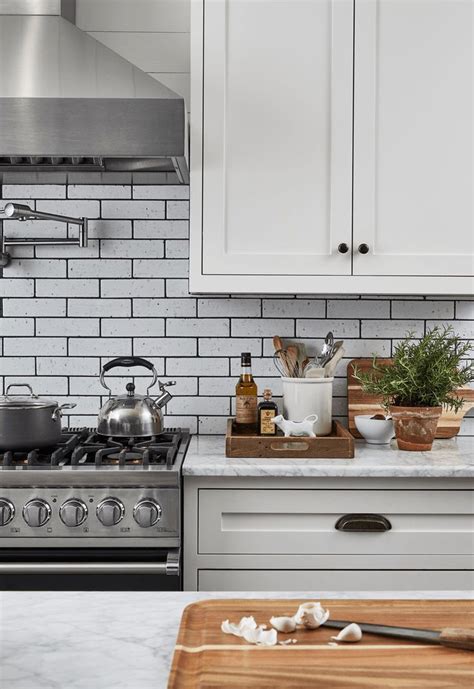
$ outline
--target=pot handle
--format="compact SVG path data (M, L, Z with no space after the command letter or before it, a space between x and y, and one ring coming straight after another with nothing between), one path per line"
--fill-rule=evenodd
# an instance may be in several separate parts
M136 367L141 366L153 372L153 380L147 389L147 393L155 384L157 380L157 373L153 363L143 358L131 356L132 357L118 357L106 363L103 367L100 376L100 382L104 388L108 390L111 396L111 389L105 384L105 373L116 367Z
M57 420L61 418L63 414L62 415L62 410L67 409L72 409L76 407L78 405L75 403L64 403L53 410L52 414L52 418L53 420Z
M5 395L8 396L8 394L9 390L13 387L25 387L29 390L31 397L37 398L38 396L33 392L32 387L28 384L24 384L20 383L16 384L17 383L13 383L7 386Z

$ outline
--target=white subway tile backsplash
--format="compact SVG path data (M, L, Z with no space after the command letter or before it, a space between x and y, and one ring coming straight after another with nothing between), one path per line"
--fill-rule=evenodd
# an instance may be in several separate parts
M11 279L4 277L0 279L0 298L5 297L32 297L34 294L34 280L30 279Z
M189 219L189 201L166 201L166 219Z
M109 357L128 356L132 355L132 341L131 337L127 338L98 338L78 337L69 339L69 353L73 356L102 356Z
M430 326L449 324L464 338L474 338L474 300L468 297L402 297L395 295L256 295L190 295L188 281L189 187L152 184L149 175L134 175L134 187L123 174L69 173L69 185L60 184L52 175L39 184L40 174L3 185L3 198L58 213L90 218L88 248L62 246L12 247L13 260L0 277L0 354L0 372L4 385L10 381L28 380L37 392L79 404L68 417L70 424L94 426L105 392L99 382L101 366L115 356L133 355L150 358L162 380L176 379L172 400L166 409L165 422L170 426L189 427L192 432L223 434L234 403L235 384L240 371L240 352L249 350L259 391L269 386L281 408L281 380L273 364L273 335L304 343L310 356L320 350L327 331L332 330L336 339L344 339L345 355L334 382L334 417L347 421L346 363L361 356L388 356L409 328L419 336ZM3 226L6 237L67 237L67 226L58 222L5 220ZM112 370L108 379L114 393L123 394L125 381L134 378L139 393L145 392L150 373L136 368ZM474 413L463 422L461 434L474 435ZM69 227L69 236L76 236L77 228Z
M148 238L153 239L187 239L189 235L189 224L187 220L135 220L133 232L135 238L138 239Z
M164 319L148 318L103 318L101 322L101 335L105 337L119 337L124 336L143 337L157 337L164 336L165 332Z
M102 218L133 219L165 219L165 201L106 201L102 201Z
M230 328L229 323L229 319L221 318L181 318L173 319L167 319L166 330L167 336L228 336Z
M98 318L69 318L36 318L36 335L41 336L56 336L59 334L62 336L100 336L100 327Z
M198 313L199 317L213 316L240 317L244 317L248 318L255 317L260 317L261 313L261 304L259 299L231 298L202 298L198 300ZM187 283L182 286L187 291L188 287ZM170 280L166 285L172 287Z
M38 299L24 298L17 299L13 298L7 298L3 300L3 316L66 316L66 300L62 298L42 298Z
M35 322L33 318L27 318L13 317L11 318L7 317L5 318L0 318L0 337L6 337L30 335L34 335Z
M71 278L80 278L84 277L103 278L110 277L123 278L128 278L132 276L132 268L130 260L122 259L82 259L72 259L68 261L68 276Z
M101 280L101 297L140 297L151 294L157 297L164 297L165 281L161 279L151 279L123 279L119 280L111 279L105 279Z
M101 257L106 258L162 258L164 255L164 242L161 240L113 239L115 240L105 240L101 241Z
M189 186L183 185L171 185L167 186L149 185L135 185L133 188L133 199L152 199L165 200L169 199L173 200L180 199L189 199Z
M143 259L135 259L133 262L134 277L175 277L182 278L188 276L188 260L184 259L165 259L161 260Z
M266 319L267 317L282 318L324 318L326 314L326 305L325 300L305 299L306 300L290 299L263 299L263 315Z
M7 356L15 356L19 357L26 356L63 356L67 354L67 341L65 337L4 337L4 354Z
M191 317L196 315L196 300L187 298L169 299L150 299L142 298L133 300L133 312L134 316L158 317Z
M164 338L139 338L134 338L134 354L142 357L161 356L195 356L197 352L196 338L187 338L183 337L179 338L168 337Z
M72 298L68 300L68 315L73 317L77 316L90 317L110 317L114 316L121 317L126 317L131 316L131 299L107 299L103 298L97 299L78 299Z
M36 280L36 296L41 297L99 297L99 279L60 279L46 278Z
M0 358L0 376L35 376L35 358L31 357L19 357L17 356L9 357L4 356Z
M68 198L85 199L131 199L131 189L129 185L109 185L105 184L91 185L83 184L85 185L68 185Z

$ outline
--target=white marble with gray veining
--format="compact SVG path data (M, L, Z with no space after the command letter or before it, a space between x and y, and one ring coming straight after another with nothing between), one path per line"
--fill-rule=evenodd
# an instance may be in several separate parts
M297 477L376 477L467 478L474 478L474 437L463 437L435 441L431 452L408 452L398 450L394 440L390 445L371 446L362 441L356 441L355 459L282 459L225 458L225 438L221 436L194 436L192 440L183 467L184 476Z
M275 593L247 592L243 593L147 592L37 592L0 592L0 686L12 689L166 689L173 650L183 609L188 603L211 598L309 598L320 600L331 598L418 598L473 599L473 592L361 592Z

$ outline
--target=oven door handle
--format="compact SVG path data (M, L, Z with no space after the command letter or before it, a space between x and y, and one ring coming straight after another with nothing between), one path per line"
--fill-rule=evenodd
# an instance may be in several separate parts
M44 562L26 562L0 563L0 574L14 573L23 574L40 574L44 573L57 574L164 574L170 576L179 576L180 572L179 551L170 551L167 556L166 562Z

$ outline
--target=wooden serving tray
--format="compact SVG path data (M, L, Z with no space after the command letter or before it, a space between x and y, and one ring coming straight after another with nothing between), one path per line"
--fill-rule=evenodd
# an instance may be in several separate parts
M296 638L298 643L284 646L262 647L249 644L242 639L220 632L222 620L237 622L244 616L253 615L258 624L269 624L269 617L293 615L302 601L298 600L209 600L191 604L184 610L173 659L168 689L407 689L435 687L439 689L472 689L474 672L474 652L367 634L357 643L328 647L331 636L337 634L337 630L323 627L315 630L298 629L294 634L278 634L278 639ZM472 601L408 600L331 600L322 603L330 610L333 619L439 630L444 627L474 627L474 606Z
M350 433L337 421L333 421L332 431L330 435L313 438L307 437L295 437L285 438L281 432L275 436L261 436L256 433L243 433L237 429L233 418L229 418L227 423L226 444L226 456L237 458L305 458L311 459L320 458L337 458L350 459L354 457L354 440Z
M353 378L353 368L355 364L363 372L371 370L373 360L369 358L352 359L347 368L348 390L348 409L349 431L356 438L362 438L355 426L354 416L360 414L370 414L385 413L381 405L381 397L362 391L361 383ZM436 438L450 438L455 436L459 433L462 420L469 410L474 407L474 388L462 388L457 391L458 396L464 398L465 402L458 413L444 408L437 427ZM377 358L378 362L382 365L390 365L392 358Z

